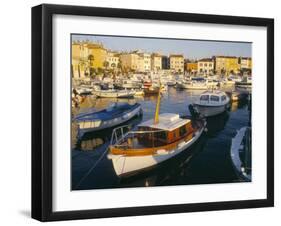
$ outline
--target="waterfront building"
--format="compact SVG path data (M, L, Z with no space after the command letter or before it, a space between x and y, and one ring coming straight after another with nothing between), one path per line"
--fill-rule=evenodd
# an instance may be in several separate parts
M188 73L195 74L197 73L198 69L198 63L195 61L187 61L185 64L185 69Z
M108 69L113 69L113 70L117 69L118 66L120 62L119 61L119 57L117 53L115 52L108 52L106 57L106 61L107 63Z
M130 70L136 71L140 68L142 67L142 60L141 62L139 55L137 53L131 52L133 53L124 53L120 54L120 60L121 66L123 70L132 71Z
M139 51L137 52L138 56L138 59L136 67L136 71L141 72L146 72L151 70L151 55L147 53L143 53Z
M169 57L167 56L162 56L162 69L165 70L170 69Z
M218 74L226 74L226 75L239 73L240 69L238 58L234 56L215 56L215 69Z
M144 60L143 67L143 71L150 71L151 69L151 55L147 53L143 53L142 56Z
M72 45L72 65L71 70L73 79L74 78L82 78L86 77L89 73L88 51L88 48L86 43L80 42L73 42Z
M243 71L251 71L252 67L252 58L248 57L240 57L239 60L240 66L240 70Z
M184 72L184 59L183 55L178 55L174 54L176 55L170 55L170 69L175 71L178 72Z
M160 54L156 53L154 53L153 55L152 53L151 60L151 70L156 71L158 71L162 69L162 56Z
M214 63L213 59L209 58L205 58L198 60L197 65L197 69L199 74L209 75L214 73Z
M106 62L107 55L107 51L103 46L103 45L96 43L90 43L87 45L88 49L88 56L90 63L90 68L95 69L103 69L107 67L108 66Z

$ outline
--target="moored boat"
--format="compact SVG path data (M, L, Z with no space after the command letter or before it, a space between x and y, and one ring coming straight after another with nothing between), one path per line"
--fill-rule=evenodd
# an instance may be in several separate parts
M207 122L203 119L195 119L181 118L178 114L168 113L159 114L160 100L160 91L158 94L158 99L154 119L151 119L140 124L135 131L124 132L124 127L117 128L113 131L108 158L112 160L113 166L116 173L119 177L126 177L151 168L171 158L188 149L191 145L197 141L203 132Z
M134 117L142 114L142 110L140 104L136 103L132 105L131 105L127 103L114 103L114 104L103 110L96 112L91 112L81 113L77 115L74 119L78 125L78 132L79 136L81 136L85 133L87 132L98 131L100 130L117 126L129 120Z
M135 97L136 96L143 96L144 95L144 91L141 89L135 89L137 90L132 90L132 91Z
M238 129L236 136L232 139L231 150L231 158L234 169L239 179L241 179L245 181L251 181L251 133L251 129L248 127L242 127L239 131Z
M237 82L235 82L235 85L236 87L242 89L240 88L247 90L247 89L251 89L252 85L252 78L249 76L244 76L241 81Z
M230 99L229 98L226 94L225 92L219 91L204 91L200 96L198 100L193 103L193 105L201 115L207 117L217 115L225 111L229 106Z
M144 88L144 94L147 95L157 95L160 89L161 88L154 86L156 87L151 86L147 88Z
M187 81L183 81L178 83L177 86L178 88L182 89L199 90L207 90L209 87L207 81L203 78L195 77L197 78L192 78L191 80Z
M134 96L134 92L129 90L121 90L110 89L106 90L98 90L93 92L97 97L108 98L132 98Z

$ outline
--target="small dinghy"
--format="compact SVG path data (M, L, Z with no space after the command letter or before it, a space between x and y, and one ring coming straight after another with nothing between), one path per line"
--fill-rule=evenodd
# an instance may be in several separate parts
M114 104L110 106L106 109L96 112L90 112L78 114L74 119L77 122L78 126L78 133L81 137L84 133L88 132L97 131L108 128L112 127L117 126L131 119L136 116L141 115L142 113L141 105L137 103L131 105L127 103L114 103Z
M217 115L223 113L229 106L230 99L226 94L225 92L219 91L205 91L200 95L199 100L195 101L193 105L198 111L202 116L207 117Z
M244 181L251 181L251 129L248 127L244 127L237 131L237 132L236 136L232 139L231 150L231 158L233 165L235 171L239 179L243 180Z

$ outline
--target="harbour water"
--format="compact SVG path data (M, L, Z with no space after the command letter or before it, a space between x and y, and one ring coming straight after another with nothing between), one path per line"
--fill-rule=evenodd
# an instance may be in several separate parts
M107 159L106 154L110 140L112 130L108 130L100 132L87 133L81 140L72 139L72 190L118 188L122 187L157 186L199 184L222 183L227 183L240 182L236 175L232 165L230 154L231 139L235 136L237 130L244 126L248 126L250 118L249 104L247 99L241 101L231 103L230 109L225 113L207 119L207 131L191 149L145 173L126 179L121 179L117 177L114 171L111 160ZM86 111L90 109L100 110L115 102L125 102L132 103L137 102L141 104L144 116L132 119L129 123L135 125L143 121L153 118L157 96L151 96L129 99L96 98L92 96L87 96L85 100L81 105L79 109L74 110L74 114ZM177 113L181 115L185 115L189 114L188 105L195 101L203 91L198 91L178 90L170 86L167 93L162 95L160 113Z

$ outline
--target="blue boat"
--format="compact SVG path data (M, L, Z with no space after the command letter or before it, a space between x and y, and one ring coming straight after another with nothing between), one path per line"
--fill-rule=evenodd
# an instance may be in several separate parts
M103 110L96 112L88 112L79 114L73 119L77 122L78 126L78 133L81 137L84 133L89 132L97 131L108 128L112 127L117 126L133 118L133 117L141 115L142 113L141 105L137 103L130 105L132 104L124 103L114 103L107 108Z

